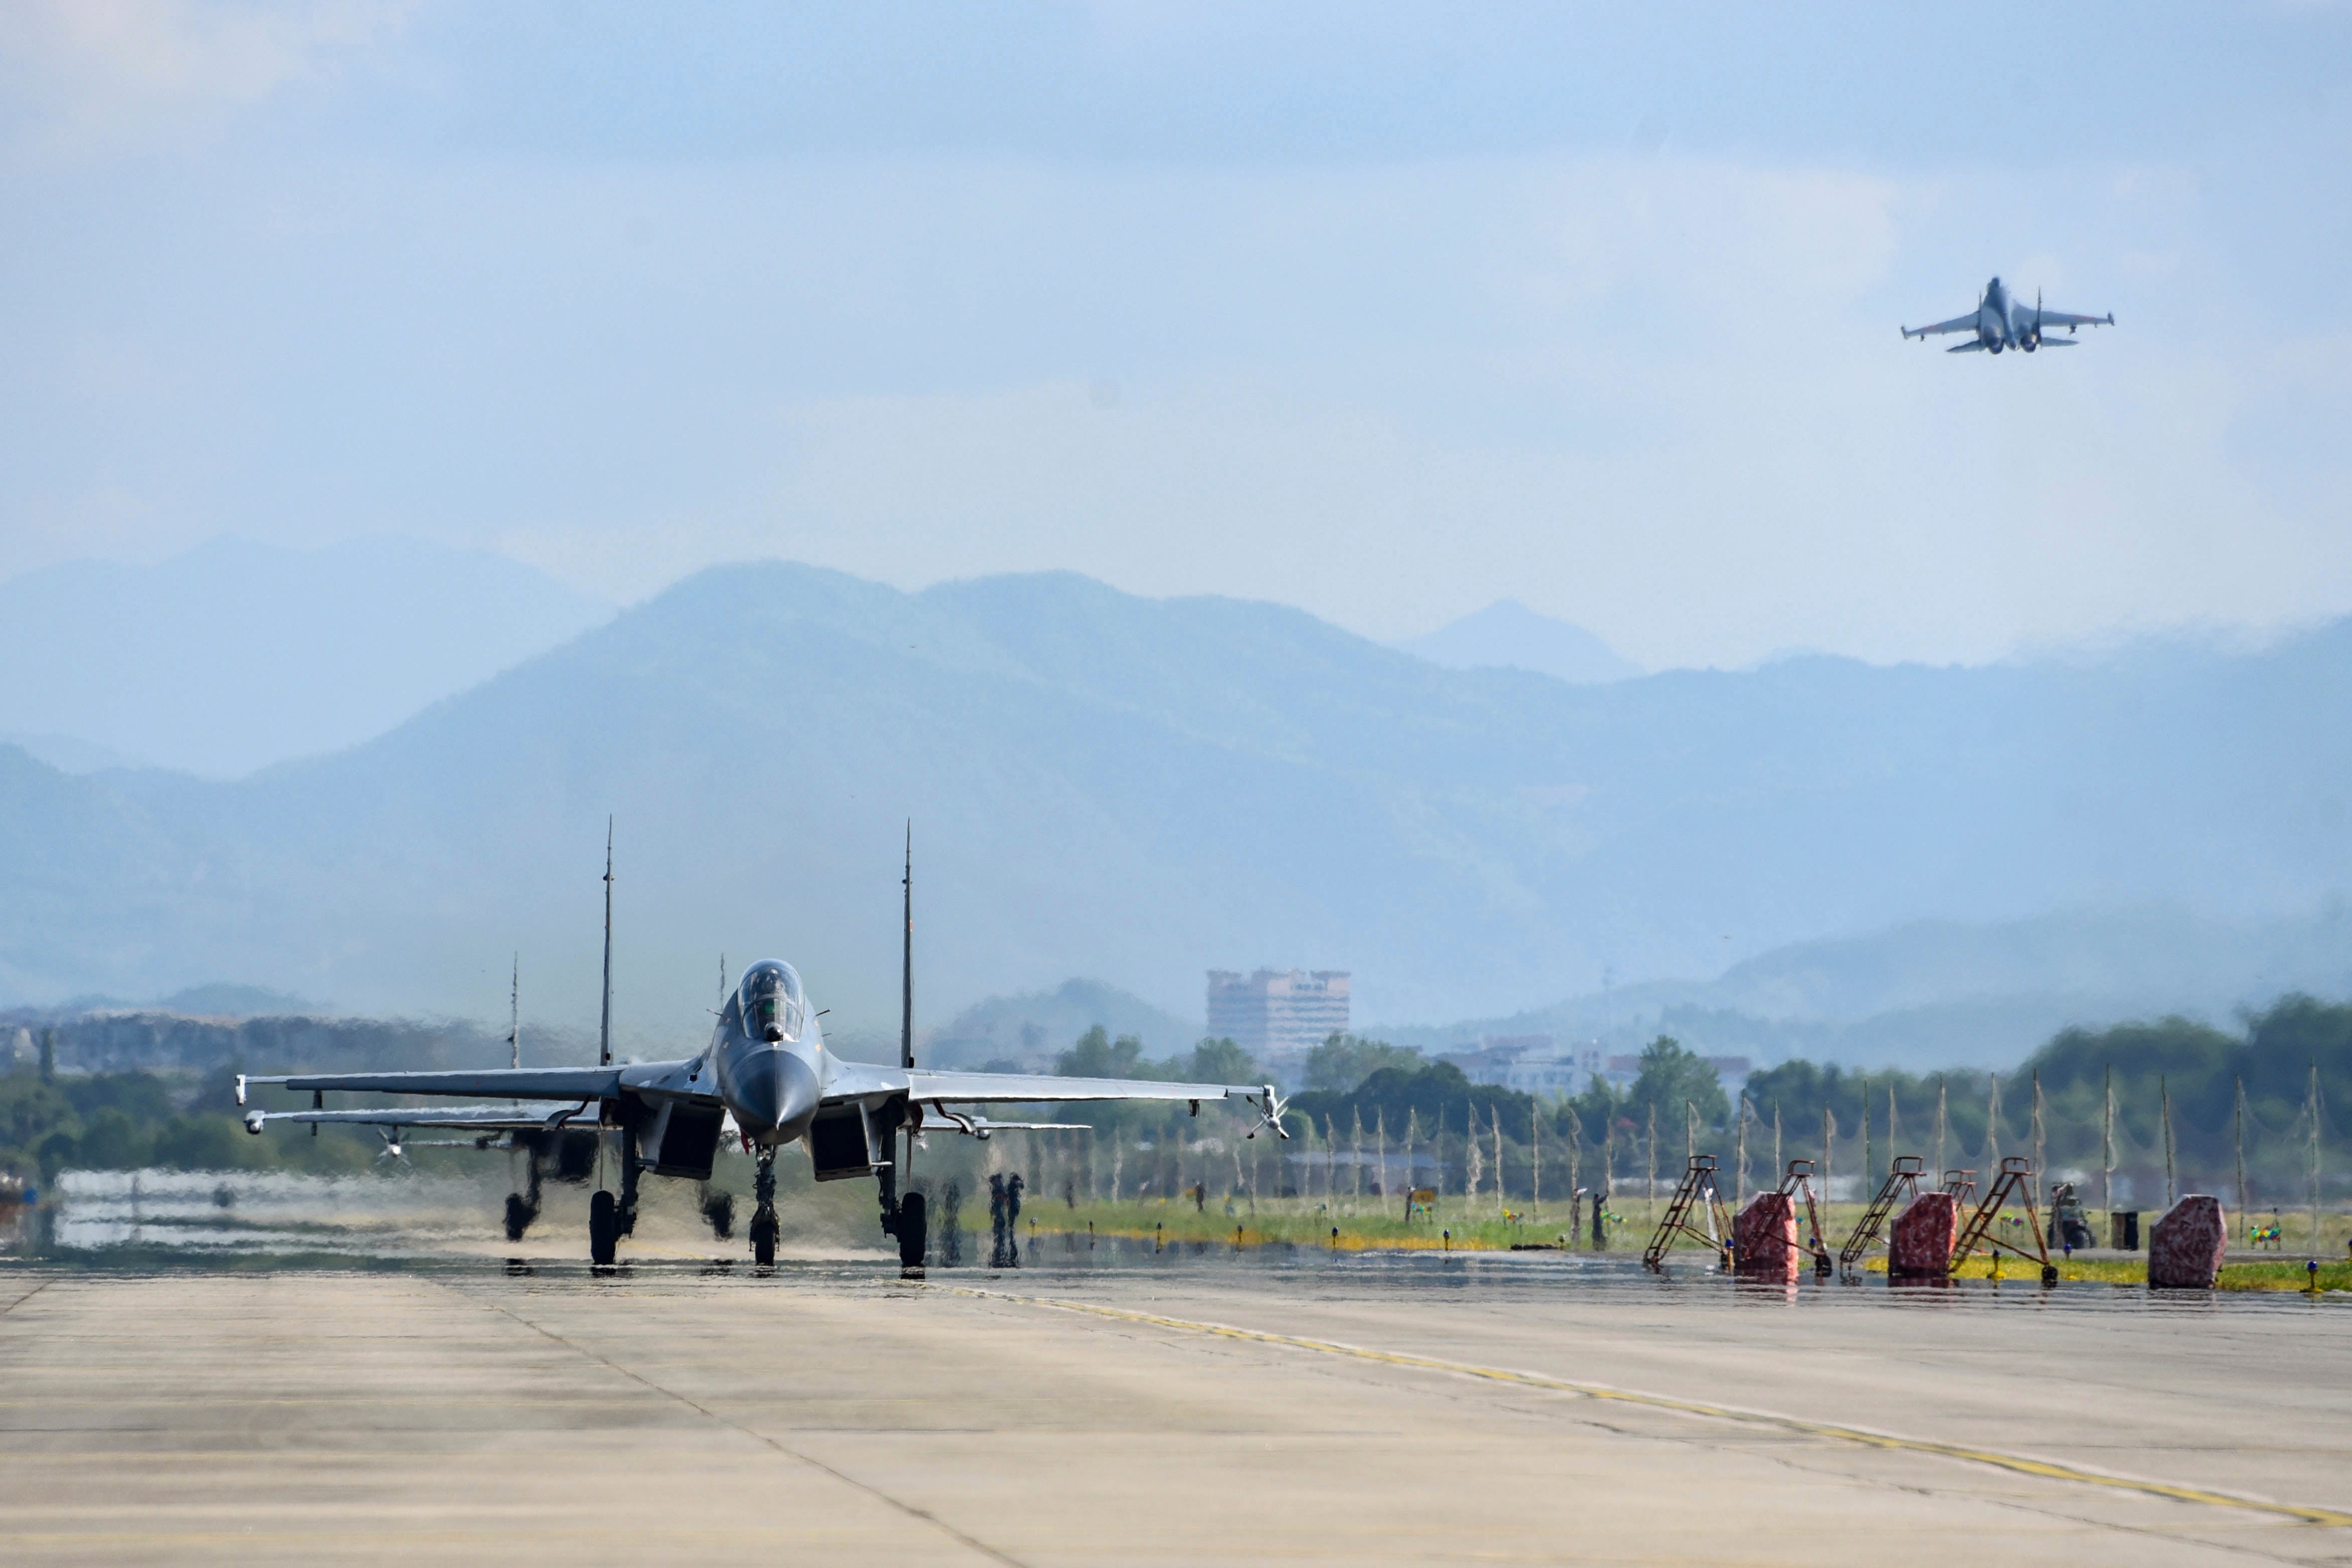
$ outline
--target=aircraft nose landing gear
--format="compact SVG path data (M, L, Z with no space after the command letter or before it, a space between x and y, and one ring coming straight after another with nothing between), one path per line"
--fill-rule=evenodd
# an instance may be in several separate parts
M779 1230L774 1203L776 1183L773 1170L774 1150L764 1146L759 1152L755 1182L755 1211L749 1229L755 1263L761 1267L771 1267L774 1264Z

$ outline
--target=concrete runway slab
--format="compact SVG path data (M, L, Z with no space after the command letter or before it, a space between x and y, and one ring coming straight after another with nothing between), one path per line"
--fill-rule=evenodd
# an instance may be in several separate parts
M1882 1286L1737 1290L1724 1281L1495 1258L1350 1258L1287 1268L1175 1258L1007 1271L947 1270L908 1286L866 1264L751 1269L541 1268L527 1277L466 1263L399 1273L10 1270L0 1278L0 1556L9 1563L552 1559L638 1563L745 1552L874 1563L1165 1563L1282 1562L2137 1563L2352 1560L2352 1310L2340 1301L2228 1298L2179 1303L2092 1287L1893 1296Z

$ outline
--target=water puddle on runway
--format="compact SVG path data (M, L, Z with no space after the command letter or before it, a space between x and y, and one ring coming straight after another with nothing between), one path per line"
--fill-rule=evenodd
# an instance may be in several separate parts
M486 1209L483 1185L475 1180L419 1174L327 1176L285 1173L150 1171L64 1172L46 1196L37 1234L28 1239L41 1255L61 1260L123 1253L185 1255L191 1262L211 1258L326 1254L352 1258L417 1258L443 1256L479 1237Z
M1636 1251L1333 1250L1309 1246L1179 1242L1046 1232L1024 1238L1019 1268L989 1268L986 1235L961 1237L961 1267L946 1264L942 1239L935 1237L929 1281L1029 1293L1145 1286L1157 1279L1187 1289L1274 1289L1334 1299L1470 1294L1501 1302L1568 1294L1631 1303L1727 1305L1777 1310L2030 1310L2232 1313L2352 1310L2352 1296L2262 1291L2152 1292L2142 1287L2074 1281L2045 1289L2028 1277L1892 1289L1883 1277L1772 1286L1726 1279L1698 1252L1675 1255L1662 1276L1645 1270ZM74 1268L420 1268L464 1272L526 1272L548 1279L604 1278L581 1257L585 1239L552 1219L520 1245L507 1243L498 1228L504 1179L410 1173L324 1176L288 1173L145 1172L67 1172L46 1196L37 1230L15 1256ZM815 1237L766 1271L726 1244L676 1223L648 1226L623 1247L621 1278L882 1287L898 1283L898 1270L879 1249Z

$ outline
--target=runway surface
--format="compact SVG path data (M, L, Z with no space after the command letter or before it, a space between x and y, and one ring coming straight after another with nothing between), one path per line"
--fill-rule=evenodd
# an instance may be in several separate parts
M1072 1259L1014 1271L940 1270L915 1285L863 1261L752 1269L644 1263L616 1274L460 1262L396 1272L76 1271L12 1265L0 1280L0 1562L672 1561L696 1553L782 1553L787 1561L1060 1563L1251 1562L2165 1563L2352 1560L2352 1307L2291 1297L2164 1299L2111 1288L2008 1286L1907 1295L1876 1285L1756 1289L1695 1274L1654 1281L1622 1259L1367 1256L1254 1264L1214 1256Z

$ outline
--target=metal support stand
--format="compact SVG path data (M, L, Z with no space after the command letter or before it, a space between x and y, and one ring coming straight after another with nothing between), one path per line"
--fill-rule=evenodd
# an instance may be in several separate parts
M1692 1155L1668 1209L1643 1254L1643 1265L1654 1272L1663 1272L1664 1258L1678 1234L1704 1243L1716 1252L1727 1271L1731 1266L1729 1245L1730 1222L1716 1184L1717 1159L1709 1154ZM1692 1218L1695 1210L1703 1214L1707 1227L1703 1232Z
M1892 1160L1889 1172L1867 1209L1839 1251L1838 1265L1841 1275L1849 1279L1856 1279L1856 1266L1871 1247L1877 1243L1897 1205L1917 1197L1924 1160L1916 1156L1897 1156Z
M2048 1257L2046 1238L2034 1203L2034 1175L2031 1161L2021 1157L2003 1158L2000 1173L1983 1201L1970 1215L1955 1242L1950 1262L1954 1271L1980 1245L1996 1253L2004 1249L2039 1267L2041 1282L2047 1287L2058 1283L2058 1271ZM2032 1252L2002 1240L1991 1229L2003 1205L2012 1195L2020 1200L2024 1209L2034 1247Z

